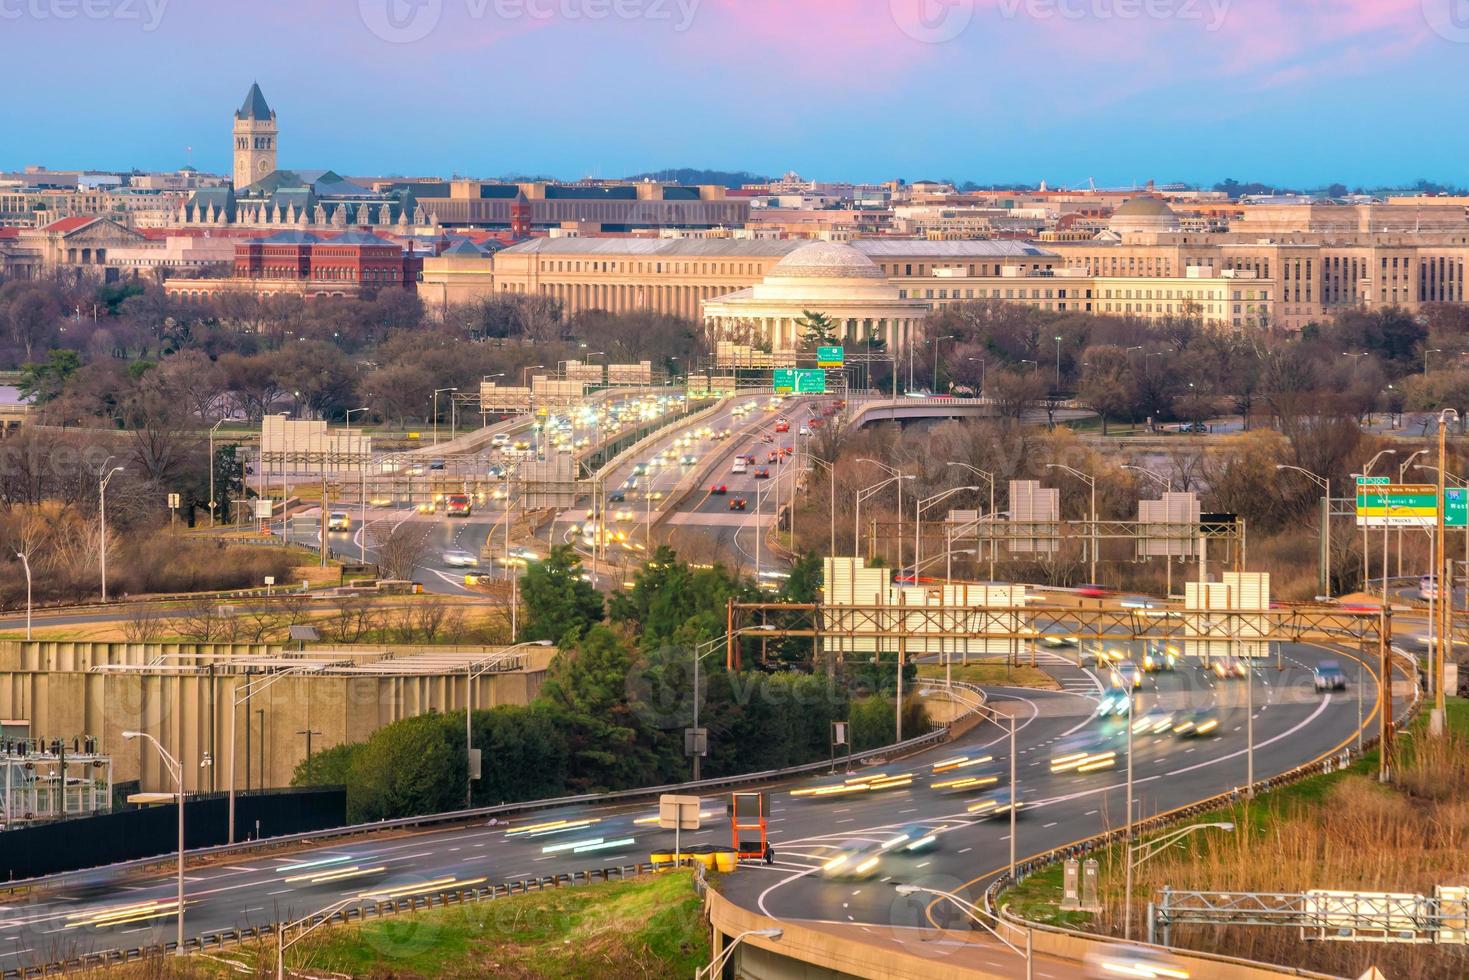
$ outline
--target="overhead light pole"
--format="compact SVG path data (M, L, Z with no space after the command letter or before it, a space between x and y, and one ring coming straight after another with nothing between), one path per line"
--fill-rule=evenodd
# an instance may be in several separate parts
M536 640L515 644L478 663L467 666L465 672L466 683L465 699L466 769L466 809L472 808L472 787L475 776L471 758L472 748L472 717L474 682L486 673L499 667L507 658L518 650L532 646L548 647L553 645L551 640Z
M1368 549L1369 551L1368 528L1364 522L1363 529L1362 582L1363 591L1370 594L1369 559ZM1371 476L1371 471L1378 461L1385 455L1396 455L1396 449L1385 449L1378 452L1363 468L1361 476L1365 478Z
M1197 823L1153 840L1128 846L1127 854L1124 912L1124 940L1131 940L1131 913L1134 872L1136 868L1173 844L1194 833L1208 829L1217 829L1232 833L1236 826L1231 822Z
M184 940L185 888L184 870L185 866L185 817L184 810L185 792L182 763L161 746L154 736L145 732L133 731L122 731L122 737L130 741L142 737L157 750L166 768L176 784L178 852L177 869L177 930L175 955L182 956L185 952Z
M438 446L438 411L437 406L439 394L446 392L452 393L460 390L456 387L436 389L433 393L433 445Z
M986 518L989 523L993 524L996 520L996 477L993 473L963 462L947 461L946 466L962 468L986 481L989 491L989 510ZM995 582L996 546L993 530L989 536L989 582Z
M1304 475L1322 489L1320 524L1320 553L1318 565L1319 573L1319 594L1324 597L1329 597L1331 593L1330 560L1330 512L1331 490L1330 479L1298 466L1286 464L1277 464L1276 471L1293 471Z
M939 356L940 346L943 341L956 339L955 335L946 335L941 337L937 337L933 339L934 347L934 369L932 382L933 386L933 392L936 396L939 392Z
M221 418L210 428L208 436L209 464L209 499L208 503L211 529L215 526L217 502L215 480L216 463L215 450L215 434L226 419Z
M1022 950L1006 939L986 921L986 914L976 905L951 892L912 884L901 884L896 887L897 894L905 897L920 894L930 895L948 901L957 907L971 920L993 935L996 939L1025 961L1025 977L1029 980L1033 975L1032 930L1026 929L1026 948Z
M22 561L26 578L26 641L32 640L32 575L29 563L29 554L25 552L18 552L17 557Z
M1436 660L1435 705L1430 721L1430 733L1440 737L1446 733L1445 670L1446 658L1451 655L1453 642L1451 627L1452 584L1449 573L1450 566L1446 554L1446 523L1445 502L1446 480L1446 438L1448 421L1459 421L1458 410L1446 408L1439 412L1437 501L1436 514L1437 571L1438 612L1440 623L1438 652ZM1390 683L1390 677L1384 677L1384 683Z
M750 930L737 934L709 964L697 970L695 980L713 980L721 976L724 965L736 948L749 938L756 937L778 940L783 936L783 928L763 928L762 929Z
M1092 475L1083 472L1065 464L1051 463L1046 465L1046 469L1059 469L1086 483L1090 490L1090 545L1089 549L1090 575L1092 583L1097 582L1097 547L1098 543L1097 522L1096 478Z
M99 548L100 576L101 600L105 603L107 599L107 535L105 501L106 497L106 490L113 476L123 471L125 467L117 466L106 472L99 482L99 529L100 533Z

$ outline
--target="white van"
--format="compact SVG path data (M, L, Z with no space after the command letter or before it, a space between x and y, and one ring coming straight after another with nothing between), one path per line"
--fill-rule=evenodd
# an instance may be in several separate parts
M744 456L737 456L734 460L732 466L732 473L737 474L745 474L748 469L748 463Z

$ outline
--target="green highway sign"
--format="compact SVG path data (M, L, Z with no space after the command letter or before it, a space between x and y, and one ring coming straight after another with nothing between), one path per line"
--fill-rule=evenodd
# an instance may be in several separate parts
M1434 527L1438 519L1437 486L1432 484L1394 485L1382 478L1371 478L1373 482L1365 483L1359 478L1356 501L1356 524L1362 527L1406 526L1417 527ZM1445 526L1457 528L1469 527L1469 491L1464 488L1446 488L1444 500Z
M1357 476L1356 481L1358 486L1369 485L1377 486L1390 485L1392 480L1388 477L1369 477Z
M845 366L845 355L844 348L840 346L818 346L817 351L817 365L822 368L840 368Z
M1469 488L1445 488L1445 526L1460 528L1469 527Z
M775 394L826 394L826 377L823 369L774 369L773 374L773 388Z

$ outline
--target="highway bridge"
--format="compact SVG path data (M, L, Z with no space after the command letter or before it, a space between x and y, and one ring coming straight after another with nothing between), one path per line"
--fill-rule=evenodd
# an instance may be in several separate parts
M1119 826L1126 820L1126 779L1117 725L1105 735L1095 709L1104 684L1092 667L1078 666L1074 649L1040 654L1061 690L990 688L988 698L995 720L978 725L956 740L860 773L912 774L885 789L818 796L797 793L849 779L846 773L809 775L766 783L773 864L750 863L720 881L719 890L744 916L835 934L839 943L869 961L922 949L934 937L897 886L911 883L979 898L986 884L1007 867L1012 849L1023 860ZM647 861L651 852L671 849L672 835L649 826L655 801L617 799L556 806L489 821L486 814L452 817L422 829L303 844L288 854L237 853L198 864L187 872L187 929L190 936L289 920L367 892L391 893L453 888L455 883L516 881ZM1348 690L1316 693L1310 675L1323 648L1287 643L1276 660L1257 662L1246 679L1221 679L1195 662L1146 677L1139 710L1212 709L1219 721L1216 735L1189 739L1169 733L1138 735L1133 740L1135 817L1142 818L1247 786L1247 704L1252 704L1256 781L1350 749L1374 730L1378 689L1371 663L1359 667L1345 648L1329 654L1348 664ZM104 949L169 943L174 933L170 871L99 871L55 879L0 899L0 971ZM1008 822L972 812L982 794L943 786L942 761L990 756L1001 787L1006 785L1014 719L1015 791L1022 803L1012 843ZM976 976L1020 976L1013 954L997 944L946 932L943 944L924 948L925 955L945 955ZM885 852L869 874L841 878L826 868L844 850L868 848L911 826L938 833L932 849ZM1051 771L1053 755L1083 735L1107 740L1117 754L1115 765L1095 772ZM724 794L704 789L705 829L683 835L684 845L729 843ZM1054 979L1081 975L1079 963L1042 956L1035 974ZM779 943L755 943L748 956L780 957ZM1406 709L1410 684L1396 684L1395 715ZM610 843L581 853L565 845L595 838ZM530 828L566 820L565 831L536 832ZM120 914L124 907L153 908L152 914ZM963 928L956 918L940 918L940 924Z

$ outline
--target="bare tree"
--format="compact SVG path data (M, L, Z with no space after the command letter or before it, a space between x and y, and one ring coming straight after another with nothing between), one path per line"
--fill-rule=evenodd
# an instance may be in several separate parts
M405 521L393 526L375 525L369 531L371 546L377 555L377 562L388 578L399 580L410 580L416 568L427 556L430 550L430 530L426 525Z
M135 603L128 609L122 628L124 637L128 642L141 643L153 642L163 635L165 620L161 612L156 606L145 603Z

